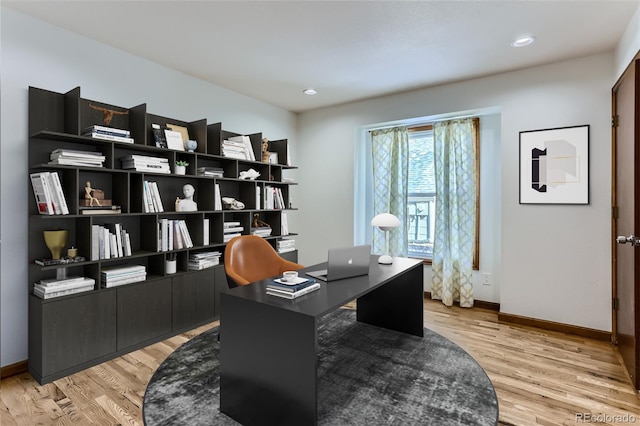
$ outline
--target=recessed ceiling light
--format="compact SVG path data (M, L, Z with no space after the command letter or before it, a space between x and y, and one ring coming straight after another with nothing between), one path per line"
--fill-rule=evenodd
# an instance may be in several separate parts
M303 93L307 95L313 95L317 94L317 90L316 90L312 88L308 88L304 90L303 89Z
M536 38L533 36L525 36L518 38L511 42L511 46L514 47L524 47L529 45L535 42Z

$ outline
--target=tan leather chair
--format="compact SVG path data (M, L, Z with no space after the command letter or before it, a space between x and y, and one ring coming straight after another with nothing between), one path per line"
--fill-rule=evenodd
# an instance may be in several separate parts
M269 243L264 238L253 235L243 235L231 239L227 244L224 253L224 266L230 287L245 285L264 279L281 275L285 271L302 269L303 265L286 260L279 255Z

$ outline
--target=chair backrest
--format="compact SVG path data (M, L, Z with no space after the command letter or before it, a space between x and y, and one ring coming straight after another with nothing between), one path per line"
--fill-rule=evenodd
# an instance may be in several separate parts
M302 265L283 259L265 239L261 237L253 235L243 235L232 239L226 244L224 255L224 264L225 270L230 286L245 285L250 283L279 275L288 270L293 270L302 269Z

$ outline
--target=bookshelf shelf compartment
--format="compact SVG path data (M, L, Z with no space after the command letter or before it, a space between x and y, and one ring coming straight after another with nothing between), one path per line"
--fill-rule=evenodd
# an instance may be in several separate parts
M29 87L29 173L56 173L59 185L52 179L56 194L67 202L68 214L40 214L33 198L29 199L29 279L29 373L43 384L112 358L215 320L219 315L219 294L228 288L223 264L200 270L189 270L191 254L215 251L223 255L228 237L224 223L233 222L237 234L250 235L254 213L272 226L272 235L264 237L275 249L282 238L282 210L264 209L264 191L270 187L280 189L285 205L289 205L289 186L296 183L283 182L283 171L291 168L286 139L269 142L269 150L278 154L278 164L262 163L262 133L242 134L224 130L221 123L208 124L206 119L189 121L148 113L146 104L124 107L81 98L79 86L65 93ZM94 279L94 287L79 293L44 299L34 294L34 283L53 278L64 268L68 276L79 276ZM72 245L86 261L66 265L42 266L34 262L52 256L43 239L43 230L68 229L68 237L64 252ZM187 131L190 139L198 141L194 152L157 147L151 124L179 126ZM104 192L104 198L121 208L117 214L84 214L86 182ZM114 267L127 267L135 265L144 267L146 275L142 281L102 287L104 273ZM183 221L193 245L162 245L164 223L167 230L169 221ZM81 151L86 159L104 158L99 168L81 162L49 164L54 150ZM186 183L194 187L198 211L176 211L176 198L183 198ZM223 141L235 137L243 142L247 160L223 155ZM104 110L115 110L110 126L118 140L107 140L105 133L92 137L83 135L90 126L90 132L111 132L94 126L104 126ZM216 186L222 197L230 197L245 204L242 210L223 208L216 204ZM123 157L140 156L145 167L123 168ZM175 174L175 161L189 162L184 176ZM168 173L160 173L145 156L169 166ZM253 169L261 175L254 179L241 179L241 173ZM176 270L173 274L165 268L168 259L176 259ZM145 198L145 188L155 184L154 199ZM292 261L297 261L297 251L290 251L281 255ZM106 248L105 238L116 243ZM133 140L119 140L128 134Z

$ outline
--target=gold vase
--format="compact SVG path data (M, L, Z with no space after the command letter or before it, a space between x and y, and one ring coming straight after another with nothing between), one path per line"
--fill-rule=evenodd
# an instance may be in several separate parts
M43 233L45 242L52 255L52 259L56 260L61 259L61 254L66 245L68 236L68 230L44 230Z

